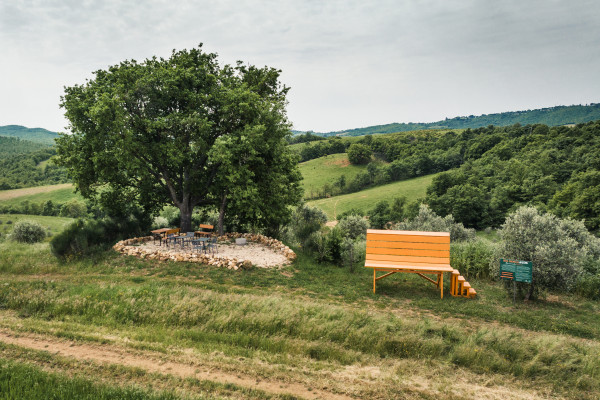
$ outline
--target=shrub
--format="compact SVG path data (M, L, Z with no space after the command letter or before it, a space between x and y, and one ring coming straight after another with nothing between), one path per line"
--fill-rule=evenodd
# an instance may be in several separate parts
M475 239L475 229L465 228L463 224L455 221L451 214L444 217L440 217L425 204L421 204L419 207L419 211L415 218L411 220L406 220L393 226L394 229L407 230L441 232L450 232L451 241L463 241Z
M469 241L460 241L451 243L450 255L452 267L461 271L461 274L468 278L493 278L498 268L498 245L484 239L477 239Z
M169 226L169 222L166 217L158 216L154 218L152 226L153 229L157 229L167 227Z
M63 205L60 211L60 215L64 217L77 218L81 218L85 216L87 212L87 206L82 202L75 199L63 204Z
M577 279L575 291L580 295L595 300L600 300L600 261L589 256L583 263L583 270Z
M374 208L368 212L369 221L372 227L378 229L383 229L388 222L390 222L390 208L388 202L383 200L376 204Z
M350 208L352 209L346 211L342 213L337 215L336 219L339 221L351 215L361 216L361 217L365 215L365 214L362 210L354 208Z
M318 231L327 221L327 215L320 209L303 204L296 209L292 215L291 229L296 238L304 248L308 239L313 233Z
M351 272L354 272L356 265L360 263L364 262L366 254L366 240L353 240L349 238L345 238L342 243L341 260L344 266L348 266Z
M334 263L340 264L342 260L342 244L344 240L344 237L340 229L335 227L329 231L326 237L326 245L328 256L326 260Z
M371 156L372 152L370 147L367 145L359 143L355 143L350 146L347 151L349 161L353 164L367 164L371 160Z
M13 229L11 237L16 241L23 243L34 243L42 241L46 236L46 232L42 226L38 222L32 221L20 221L15 224Z
M343 236L352 240L366 237L366 231L369 227L369 222L361 216L353 215L349 215L339 221L338 228L340 229Z
M100 249L101 250L106 248L118 241L128 237L142 236L147 232L149 223L143 220L140 220L132 215L127 218L121 219L106 218L99 220L78 220L73 223L62 232L54 236L50 243L51 250L56 257L61 258L76 258Z
M549 289L563 291L569 291L573 290L589 259L597 260L600 255L600 240L589 233L582 222L568 219L563 220L551 214L540 214L536 208L523 206L508 216L499 233L503 240L501 251L502 257L531 261L533 265L533 280L525 297L529 299L541 289Z
M306 241L305 246L307 250L315 253L316 258L318 262L326 262L329 258L329 254L327 245L326 236L322 231L318 231L312 233Z

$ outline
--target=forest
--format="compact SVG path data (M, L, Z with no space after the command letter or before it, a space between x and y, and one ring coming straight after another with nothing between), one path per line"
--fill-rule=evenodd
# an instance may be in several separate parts
M571 127L550 127L538 124L522 126L518 124L506 127L489 127L457 131L424 131L417 133L408 132L391 135L365 136L351 144L345 139L333 138L304 147L302 151L303 158L325 152L340 152L345 148L351 160L354 148L366 149L372 154L366 170L350 180L341 179L328 185L318 193L317 198L354 192L382 184L442 172L433 179L424 201L441 216L452 214L456 220L474 228L497 227L504 221L507 214L525 203L560 216L584 220L588 229L597 232L600 227L600 185L600 120Z

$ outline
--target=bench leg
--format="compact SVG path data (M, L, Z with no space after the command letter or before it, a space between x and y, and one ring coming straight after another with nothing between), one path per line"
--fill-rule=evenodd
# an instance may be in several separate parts
M376 291L376 271L377 270L373 269L373 293L377 292Z
M439 273L439 286L441 294L441 299L443 299L443 273Z

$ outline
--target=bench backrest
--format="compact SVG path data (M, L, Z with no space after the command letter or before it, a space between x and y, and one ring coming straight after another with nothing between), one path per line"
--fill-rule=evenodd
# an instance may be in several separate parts
M180 228L173 228L175 229L171 229L165 232L165 236L167 236L173 234L178 234L180 232Z
M438 266L450 264L450 234L447 232L427 232L413 231L379 230L367 229L366 261L390 265L423 266Z
M214 226L213 225L201 224L200 223L199 228L202 230L213 230L214 228Z

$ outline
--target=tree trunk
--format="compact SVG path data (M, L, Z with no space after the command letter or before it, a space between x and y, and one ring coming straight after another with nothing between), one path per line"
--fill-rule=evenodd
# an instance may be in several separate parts
M529 289L526 295L525 296L524 301L529 301L533 298L534 290L534 285L533 280L530 285Z
M218 225L217 229L218 231L218 235L221 236L224 234L224 221L225 209L227 197L227 193L226 190L223 194L220 207L219 214Z
M179 208L180 210L180 232L193 232L192 225L192 215L193 207L191 207L189 201L184 200Z

